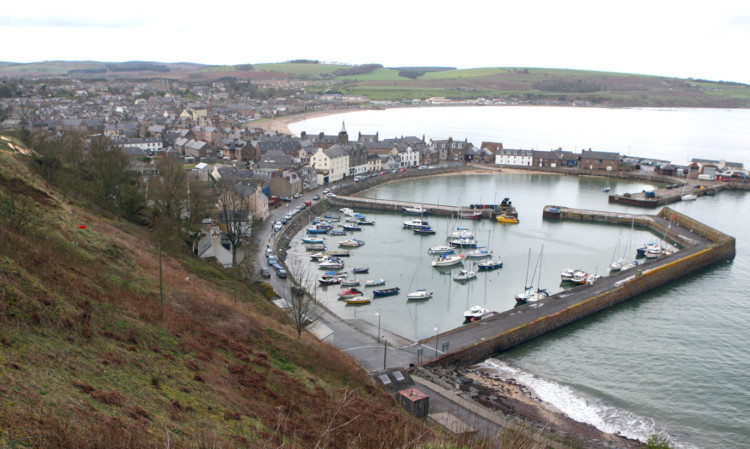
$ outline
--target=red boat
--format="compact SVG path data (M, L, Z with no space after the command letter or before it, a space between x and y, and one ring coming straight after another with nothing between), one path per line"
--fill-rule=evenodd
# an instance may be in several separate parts
M363 292L355 288L350 288L352 289L345 290L343 291L338 294L339 298L344 299L363 295Z

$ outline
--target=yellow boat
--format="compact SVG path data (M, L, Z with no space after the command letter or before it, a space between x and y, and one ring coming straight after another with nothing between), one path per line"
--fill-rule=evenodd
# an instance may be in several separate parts
M497 222L501 223L516 224L519 222L517 218L509 215L503 214L501 214L496 216L496 218Z
M345 301L348 304L352 304L356 305L361 304L368 304L371 302L371 298L363 296L355 296L357 297L346 298Z

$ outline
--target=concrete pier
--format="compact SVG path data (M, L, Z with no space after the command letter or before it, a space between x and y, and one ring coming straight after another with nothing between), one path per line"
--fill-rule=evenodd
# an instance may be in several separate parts
M428 215L453 216L465 216L475 213L480 213L482 218L487 218L494 219L495 215L500 213L517 216L517 212L513 206L493 205L487 204L485 208L479 209L473 209L469 207L422 203L392 200L365 198L340 195L334 198L328 198L328 202L332 205L338 207L346 207L358 210L373 210L389 212L401 213L404 207L421 207L428 210Z
M544 211L556 215L547 219L590 221L628 225L633 222L640 226L645 226L662 235L669 233L669 239L684 248L673 254L647 262L633 269L620 272L600 279L592 285L583 285L556 294L542 300L524 305L421 341L427 348L448 343L449 350L426 364L472 364L569 324L708 266L733 259L735 255L735 239L671 209L663 208L658 215L635 215L581 210L547 206Z

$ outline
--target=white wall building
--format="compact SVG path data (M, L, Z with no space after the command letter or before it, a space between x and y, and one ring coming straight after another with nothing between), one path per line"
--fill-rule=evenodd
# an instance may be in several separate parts
M498 149L495 159L495 164L502 165L531 166L533 159L533 150L507 149Z
M317 152L310 157L310 165L317 170L317 179L318 185L330 183L340 180L349 173L349 157L345 150L339 145L335 145L325 150L319 148Z

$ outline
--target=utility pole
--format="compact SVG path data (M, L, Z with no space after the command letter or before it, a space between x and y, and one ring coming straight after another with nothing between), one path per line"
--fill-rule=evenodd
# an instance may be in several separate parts
M164 315L163 304L163 290L162 267L162 258L161 243L161 239L159 239L158 247L159 255L159 276L160 298L160 312L162 319Z
M436 337L435 352L435 356L437 359L438 355L438 328L436 325L433 330L436 332Z
M385 371L386 367L387 347L387 340L384 339L384 363L383 368Z

